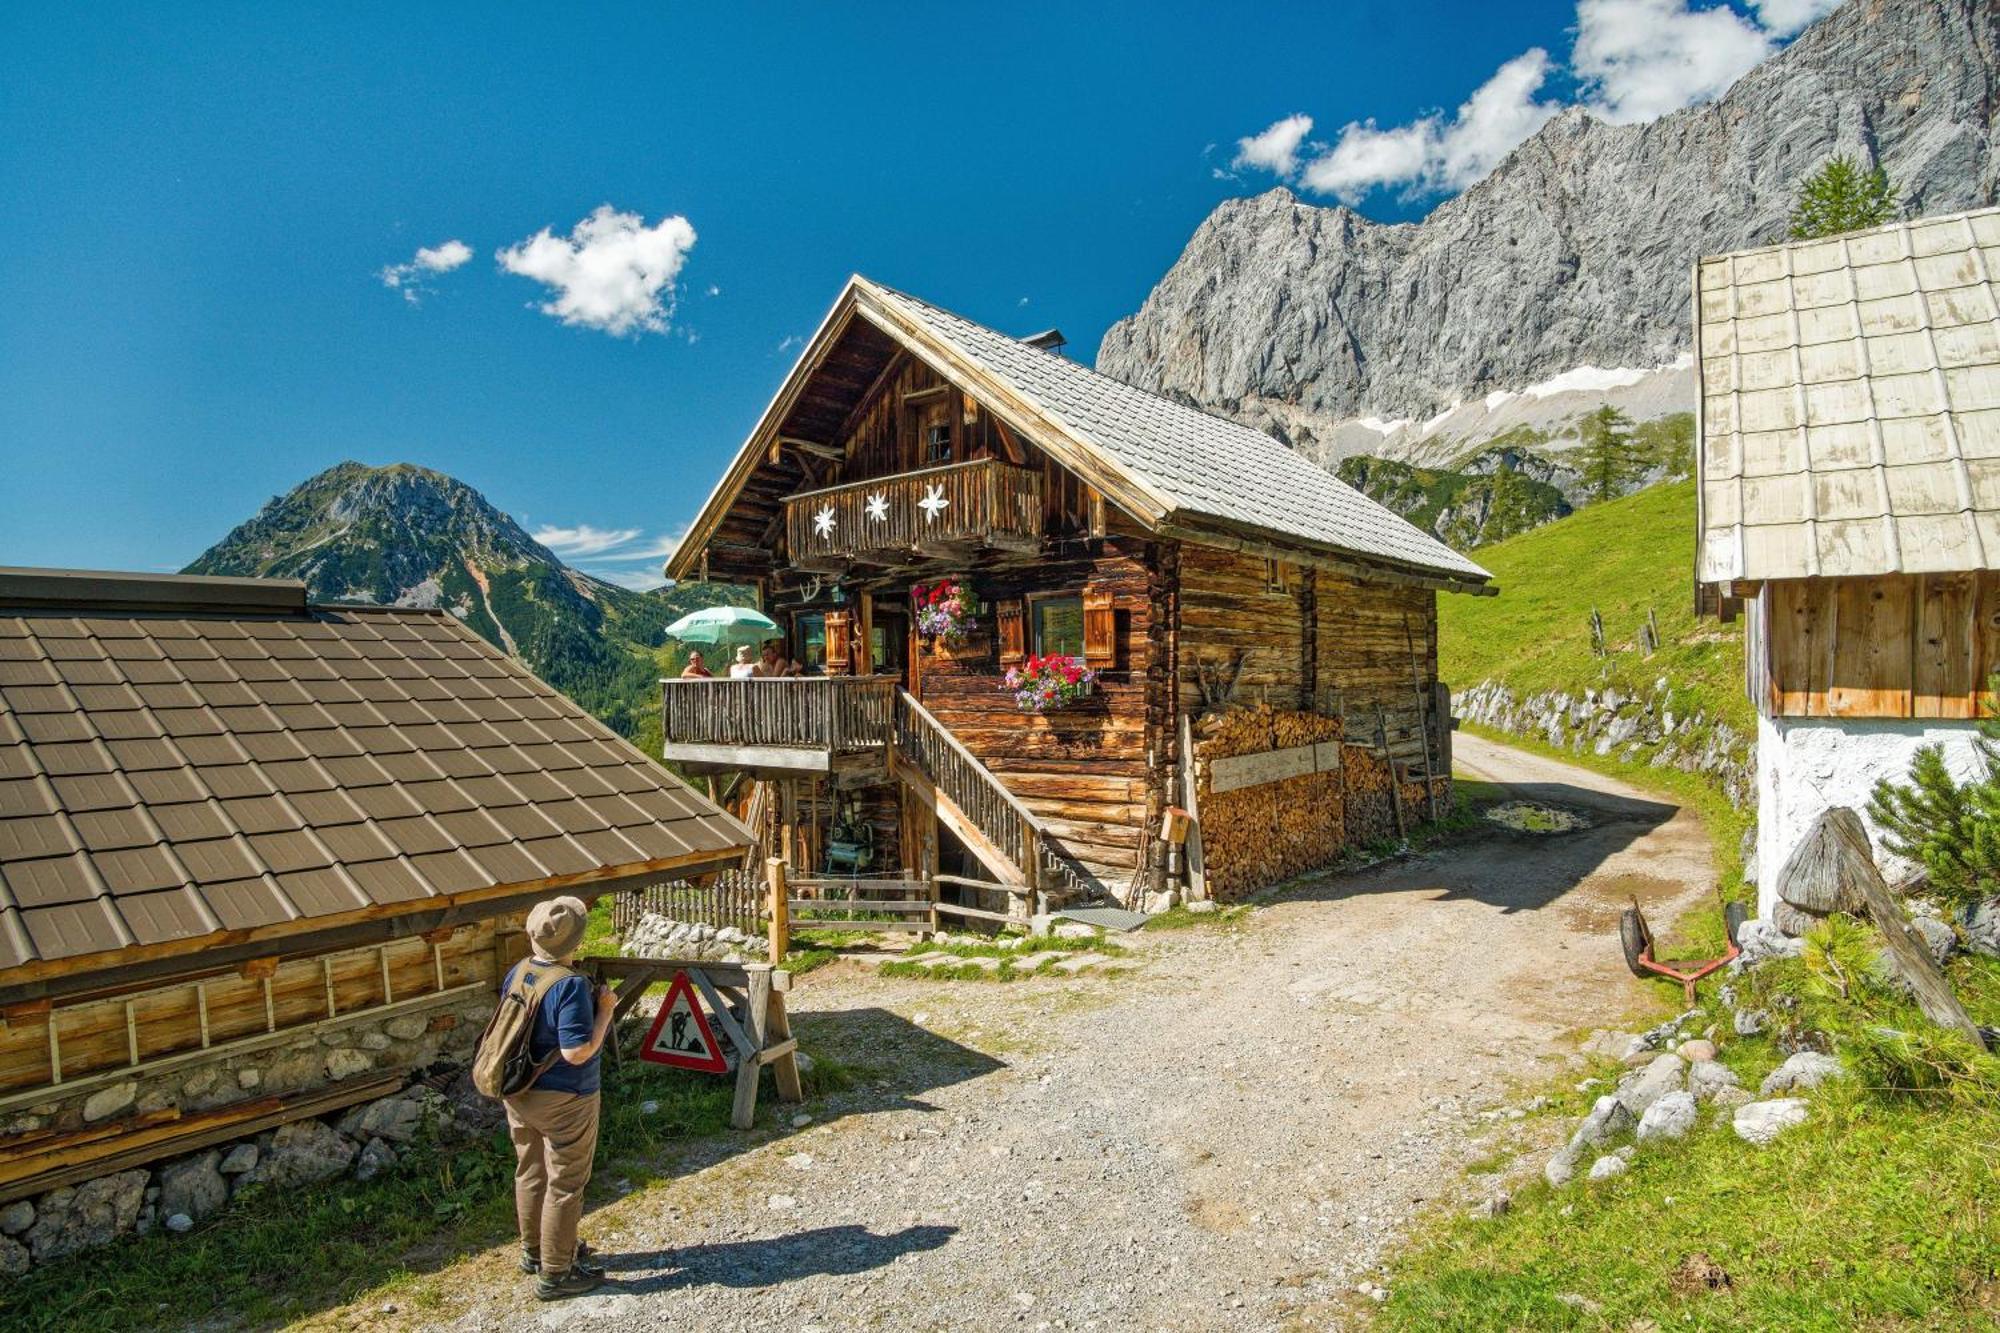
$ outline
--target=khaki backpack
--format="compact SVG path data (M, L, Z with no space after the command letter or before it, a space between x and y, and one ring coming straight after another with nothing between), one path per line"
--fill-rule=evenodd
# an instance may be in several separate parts
M473 1059L472 1078L475 1089L487 1098L502 1099L527 1091L560 1055L559 1047L539 1062L531 1058L531 1037L540 1005L549 988L576 973L560 964L541 964L530 958L522 961L482 1033Z

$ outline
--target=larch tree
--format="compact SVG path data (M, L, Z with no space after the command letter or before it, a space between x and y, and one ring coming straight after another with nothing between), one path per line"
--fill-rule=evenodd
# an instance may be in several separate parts
M1630 418L1614 406L1605 404L1582 420L1581 427L1582 442L1576 453L1580 472L1593 500L1601 501L1613 498L1638 469Z

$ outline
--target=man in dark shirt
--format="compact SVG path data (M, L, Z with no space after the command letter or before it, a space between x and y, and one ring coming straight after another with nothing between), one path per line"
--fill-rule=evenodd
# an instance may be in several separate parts
M599 1056L613 1017L609 987L596 987L582 974L569 974L545 988L530 1038L530 1059L550 1062L529 1088L504 1102L517 1161L516 1202L525 1271L538 1277L536 1296L548 1301L592 1290L604 1281L603 1270L585 1261L590 1251L576 1238L585 1189L590 1178L599 1125ZM565 895L535 905L526 918L531 954L511 969L502 986L502 994L540 969L565 968L573 960L585 932L588 910L580 900Z

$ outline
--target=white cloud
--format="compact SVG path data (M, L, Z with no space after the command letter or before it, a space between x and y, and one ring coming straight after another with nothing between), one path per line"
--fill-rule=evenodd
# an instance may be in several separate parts
M589 570L590 575L605 582L641 592L651 591L664 586L668 582L662 573L654 570Z
M1379 185L1405 186L1415 192L1460 190L1488 173L1504 156L1559 111L1558 104L1535 99L1552 66L1548 53L1536 47L1506 63L1448 119L1438 113L1404 126L1383 130L1371 121L1346 125L1332 149L1306 164L1301 180L1306 188L1354 203Z
M532 237L496 253L504 270L539 281L553 290L555 297L538 308L565 323L617 334L666 331L671 312L674 283L697 236L685 217L669 216L649 228L639 214L619 212L606 203L575 225L567 237L557 237L546 227Z
M535 540L563 559L595 556L630 543L641 535L640 528L600 529L586 523L571 527L544 525L531 533Z
M1605 120L1618 124L1646 121L1717 96L1777 48L1772 35L1725 6L1692 10L1685 0L1580 0L1572 67L1586 91L1586 105Z
M1313 121L1302 112L1278 121L1257 134L1239 140L1233 167L1262 169L1314 192L1355 203L1377 188L1399 189L1410 196L1459 191L1487 175L1504 157L1561 110L1561 104L1537 97L1558 64L1536 47L1506 62L1451 115L1436 112L1386 128L1371 119L1348 123L1330 147L1307 141ZM1688 0L1578 0L1569 68L1577 87L1576 103L1613 124L1645 121L1715 97L1804 27L1838 7L1840 0L1750 0L1754 21L1719 2L1698 8ZM1236 179L1233 173L1214 167L1216 179Z
M781 354L787 353L795 350L803 345L805 341L804 335L792 334L783 337L777 347L777 351Z
M1237 140L1237 153L1230 164L1234 167L1252 167L1270 171L1281 177L1289 177L1296 171L1298 150L1313 125L1312 117L1302 114L1293 114L1274 123L1258 134Z
M1761 26L1776 37L1788 37L1797 33L1838 7L1842 0L1752 0L1751 7L1756 13Z
M386 287L401 291L406 300L414 304L429 290L425 283L425 278L450 272L462 266L474 256L471 247L457 239L450 239L435 247L419 247L411 261L384 267L377 275Z

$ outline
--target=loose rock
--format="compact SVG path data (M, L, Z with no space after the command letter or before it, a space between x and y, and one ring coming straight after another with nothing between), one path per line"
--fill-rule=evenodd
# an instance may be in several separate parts
M37 1264L50 1262L110 1243L133 1228L142 1206L150 1173L141 1169L98 1178L77 1186L58 1189L41 1198L36 1220L23 1237Z
M1588 1174L1588 1179L1593 1182L1607 1180L1624 1173L1628 1169L1627 1160L1614 1154L1600 1157L1593 1163Z
M0 1208L0 1234L12 1236L27 1230L33 1224L36 1215L34 1206L30 1200L22 1199L10 1203Z
M254 1183L279 1187L316 1182L342 1174L349 1169L358 1151L357 1145L341 1136L330 1126L315 1118L282 1125L274 1134L268 1150L256 1167L245 1179Z
M1758 1146L1765 1146L1786 1130L1805 1122L1809 1114L1808 1102L1799 1098L1783 1098L1749 1103L1736 1108L1732 1122L1736 1134L1745 1141Z
M1698 1101L1705 1102L1714 1101L1718 1093L1726 1089L1740 1089L1740 1080L1735 1071L1717 1061L1707 1061L1691 1067L1689 1074L1689 1090Z
M159 1212L169 1217L169 1227L174 1214L186 1215L193 1222L210 1216L225 1206L229 1198L229 1184L219 1169L222 1153L212 1150L202 1154L167 1164L159 1170Z
M1619 1080L1616 1097L1634 1117L1640 1116L1661 1097L1685 1086L1686 1066L1677 1054L1663 1054L1653 1058L1644 1068Z
M1636 1133L1641 1142L1663 1139L1678 1139L1684 1136L1694 1127L1697 1117L1697 1107L1695 1097L1687 1091L1671 1091L1662 1096L1650 1106L1640 1120Z
M1800 1051L1788 1057L1780 1066L1764 1079L1760 1087L1760 1094L1765 1097L1788 1091L1808 1090L1818 1086L1827 1079L1844 1076L1844 1069L1837 1057L1813 1051Z
M118 1115L132 1108L136 1100L138 1088L136 1081L125 1081L101 1088L86 1098L83 1107L83 1117L86 1123L92 1123Z

